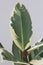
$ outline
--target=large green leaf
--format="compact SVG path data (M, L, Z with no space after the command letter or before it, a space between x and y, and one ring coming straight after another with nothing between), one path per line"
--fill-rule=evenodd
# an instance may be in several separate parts
M42 58L43 58L43 38L41 41L36 43L34 47L29 49L28 52L30 52L31 57L31 61L33 59L38 59L38 60Z
M11 34L15 43L20 48L20 50L22 50L23 51L24 49L27 49L29 47L30 44L29 44L30 43L30 38L32 34L32 22L31 22L31 19L30 16L27 10L23 4L17 3L15 7L15 9L12 16L11 16L11 20L12 21L10 25ZM29 44L29 45L26 44ZM28 47L27 47L28 46Z
M0 42L0 57L4 59L2 60L14 61L15 60L14 57L11 53L4 49L4 48Z

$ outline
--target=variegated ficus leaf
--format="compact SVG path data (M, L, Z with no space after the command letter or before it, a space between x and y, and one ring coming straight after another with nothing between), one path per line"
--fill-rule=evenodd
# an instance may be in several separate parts
M17 3L13 12L13 15L11 17L10 30L13 40L12 49L12 53L6 50L5 49L0 42L0 58L6 60L15 62L14 63L14 65L24 65L22 64L27 65L34 65L32 64L31 64L31 60L35 59L39 59L38 60L42 58L43 58L43 39L35 44L35 46L31 47L30 45L30 41L32 34L32 24L30 16L27 10L23 4Z
M4 48L0 42L0 58L1 62L3 58L3 60L14 61L15 60L13 55L11 53L4 49Z
M29 51L30 53L30 55L29 55L31 60L33 59L37 59L38 60L42 58L43 58L43 38L41 41L36 43L35 46L27 50L29 54Z
M23 4L17 3L13 12L13 16L12 14L11 19L10 28L12 37L15 43L20 49L20 50L24 51L23 50L27 49L30 45L30 39L32 35L32 24L30 16L27 10ZM28 46L28 47L27 48L27 46Z

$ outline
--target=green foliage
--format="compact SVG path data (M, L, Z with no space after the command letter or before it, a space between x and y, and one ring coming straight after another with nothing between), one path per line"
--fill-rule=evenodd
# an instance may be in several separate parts
M2 56L4 60L10 61L14 62L14 65L24 65L22 64L26 65L29 64L30 65L34 65L29 62L32 62L30 61L34 59L38 59L38 60L42 58L43 58L43 39L39 42L36 43L35 46L31 47L30 42L30 41L32 34L32 24L30 16L26 8L23 4L17 3L15 7L15 9L12 16L11 17L10 30L13 40L12 48L12 52L10 52L6 50L5 49L0 42L0 56Z
M21 53L20 49L16 46L14 42L13 43L12 48L12 52L14 56L15 61L21 61Z
M16 36L13 35L13 33L11 33L12 35L15 36L13 37L14 39L13 39L16 45L20 48L21 47L22 48L22 50L25 50L25 48L27 44L28 43L30 42L30 38L32 34L32 22L31 22L31 19L29 14L26 8L25 8L25 6L22 4L21 6L19 2L15 7L15 11L13 12L13 15L12 14L11 21L13 22L10 24L12 28L15 33L14 34L16 34ZM14 38L14 37L16 37L16 38ZM17 40L15 41L15 39ZM16 41L18 41L16 42ZM19 46L18 45L19 44ZM19 46L21 46L19 47ZM17 43L18 42L18 43Z
M4 60L13 61L15 61L14 57L11 53L6 50L2 50L4 51L1 53L3 57Z
M14 57L11 53L4 49L4 48L0 42L0 50L1 54L0 55L2 55L3 59L6 60L10 61L14 61Z
M37 48L32 50L30 54L31 56L30 60L31 58L31 60L34 59L40 60L43 56L43 45L39 47L37 47ZM43 38L41 41L36 43L34 47L39 45L43 44L43 40L42 42ZM29 55L29 57L30 57L30 56Z

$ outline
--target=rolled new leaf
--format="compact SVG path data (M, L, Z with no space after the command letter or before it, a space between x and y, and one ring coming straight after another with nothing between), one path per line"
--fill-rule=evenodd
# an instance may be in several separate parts
M23 4L17 3L15 7L15 9L12 16L11 17L10 29L12 37L15 43L18 47L18 49L19 47L21 51L22 49L22 51L26 49L30 46L30 39L32 35L32 24L30 16L27 10ZM26 46L27 46L27 47L26 48Z

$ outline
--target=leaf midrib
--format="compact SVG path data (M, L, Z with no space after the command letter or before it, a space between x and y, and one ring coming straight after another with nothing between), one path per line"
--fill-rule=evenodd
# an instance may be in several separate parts
M19 9L17 7L17 9L19 12L18 16L19 15L20 16L20 20L21 30L21 38L22 48L24 51L24 40L22 39L24 39L23 35L23 31L22 20L21 13Z
M23 35L23 31L22 20L21 13L20 11L20 15L21 25L21 33L22 45L22 49L24 49L24 45L22 44L24 44L24 40L22 39L24 39Z

